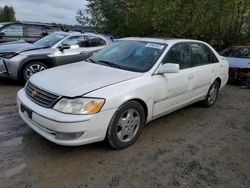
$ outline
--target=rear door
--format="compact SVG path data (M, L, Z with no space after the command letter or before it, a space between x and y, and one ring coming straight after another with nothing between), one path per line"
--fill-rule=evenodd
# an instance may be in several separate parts
M83 55L85 55L85 57L89 57L90 56L94 53L100 50L101 49L107 44L105 40L104 40L100 37L99 36L95 36L85 35L85 45L84 45L85 47L82 52Z
M210 49L209 47L202 43L192 42L194 43L190 43L191 50L192 54L192 60L191 58L193 73L192 83L193 93L193 97L195 98L199 98L207 94L207 92L211 84L216 78L218 74L219 68L219 61L217 58Z

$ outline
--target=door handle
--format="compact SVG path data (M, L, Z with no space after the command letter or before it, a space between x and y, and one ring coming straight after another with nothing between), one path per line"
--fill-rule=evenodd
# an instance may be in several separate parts
M193 75L189 75L188 78L190 80L194 78L194 76Z

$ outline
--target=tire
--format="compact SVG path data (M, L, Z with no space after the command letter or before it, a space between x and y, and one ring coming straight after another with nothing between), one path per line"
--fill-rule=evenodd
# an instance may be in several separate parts
M31 62L24 66L22 73L22 77L24 82L27 82L30 77L34 74L44 70L48 68L49 67L45 64L41 62Z
M219 88L220 86L218 82L219 81L214 81L212 85L209 88L208 92L204 101L203 100L203 105L206 107L210 107L214 105L218 97L219 92Z
M143 108L141 104L135 101L129 101L120 107L116 112L112 118L109 125L106 138L112 148L117 149L122 149L127 147L133 144L137 140L141 133L145 123L145 113Z

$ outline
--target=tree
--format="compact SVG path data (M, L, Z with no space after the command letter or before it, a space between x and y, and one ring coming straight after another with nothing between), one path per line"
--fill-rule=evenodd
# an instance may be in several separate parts
M3 7L4 8L0 7L0 22L12 22L16 21L15 15L15 11L14 11L13 7L9 6L5 6Z
M167 37L190 38L203 40L208 42L218 49L234 43L245 43L250 40L250 20L250 0L174 0L170 1L166 0L88 0L87 10L86 10L88 21L83 11L77 13L79 23L89 23L96 27L98 31L106 33L112 33L118 36L158 36Z

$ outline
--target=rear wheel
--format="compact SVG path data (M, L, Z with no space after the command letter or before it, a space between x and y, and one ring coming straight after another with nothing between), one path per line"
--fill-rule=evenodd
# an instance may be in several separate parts
M205 107L210 107L214 105L218 97L219 91L219 85L218 81L214 81L212 85L211 85L209 89L206 97L204 101L203 102Z
M25 66L22 73L23 75L23 80L26 82L32 75L44 70L48 68L49 67L45 64L41 62L34 62L30 63L26 65Z
M144 128L145 120L145 115L143 107L137 102L135 101L130 101L121 106L117 111L113 117L110 123L107 134L107 139L109 143L112 147L116 149L120 149L125 148L133 144L138 138L141 133L143 126Z

